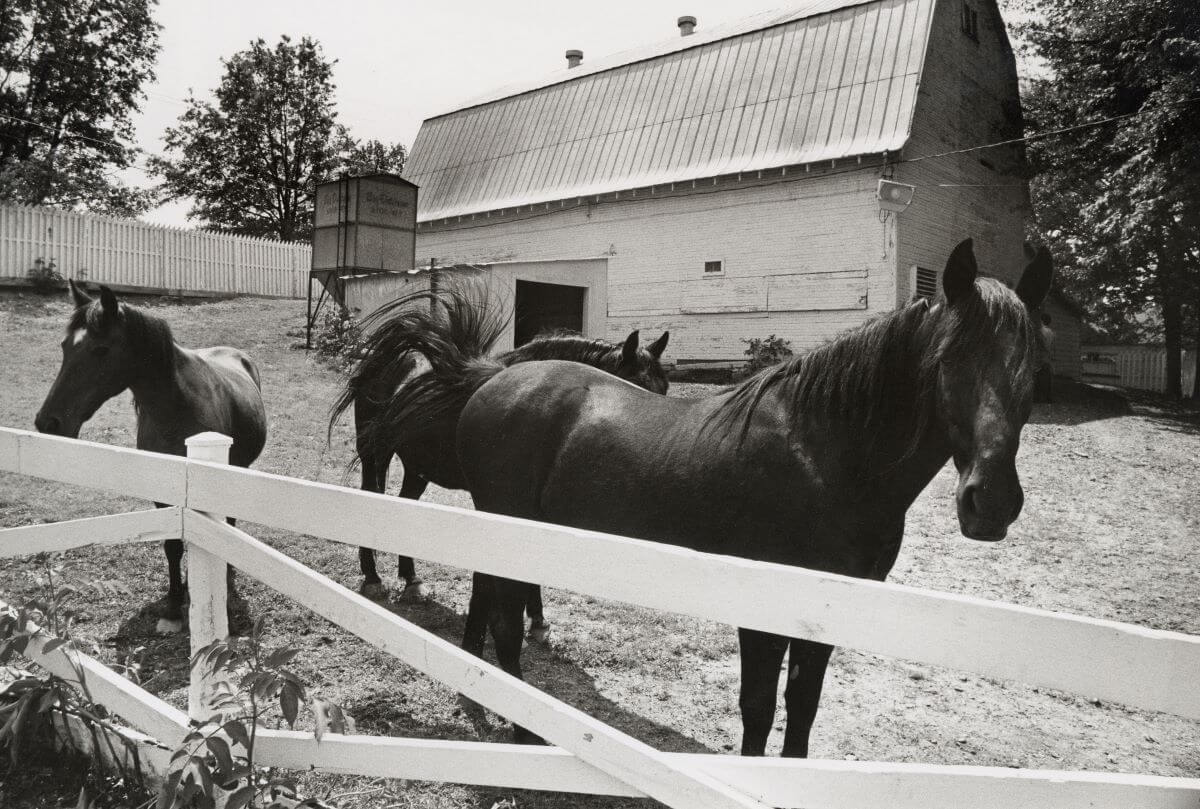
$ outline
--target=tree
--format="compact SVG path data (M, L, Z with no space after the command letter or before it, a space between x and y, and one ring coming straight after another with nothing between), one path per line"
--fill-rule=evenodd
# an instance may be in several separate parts
M166 156L152 160L153 171L162 178L166 199L191 198L194 202L188 217L199 219L214 230L294 241L310 236L315 183L334 173L339 165L339 148L347 136L336 122L332 62L325 58L318 43L306 37L294 44L286 35L272 49L261 38L223 63L226 68L213 103L190 96L177 125L165 131Z
M132 117L138 111L143 84L154 79L153 66L159 48L158 27L151 15L152 0L0 0L0 200L22 204L59 206L132 216L148 207L149 195L123 185L112 173L135 164Z
M1065 286L1081 300L1098 323L1120 332L1160 335L1167 346L1169 395L1180 396L1180 352L1188 318L1200 317L1200 187L1194 180L1200 176L1200 6L1192 0L1144 0L1131 15L1126 7L1103 0L1023 0L1033 19L1020 28L1030 54L1043 60L1050 75L1031 82L1025 95L1026 117L1032 131L1046 131L1104 119L1119 119L1035 142L1030 148L1036 225L1041 237L1055 244L1063 261Z
M407 150L401 143L386 144L378 140L357 141L347 136L343 144L342 167L346 173L357 176L375 173L402 173L407 157Z

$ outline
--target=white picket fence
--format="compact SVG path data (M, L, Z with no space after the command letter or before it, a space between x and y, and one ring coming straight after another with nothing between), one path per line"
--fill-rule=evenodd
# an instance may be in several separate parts
M227 562L463 695L545 737L554 748L386 737L328 735L319 743L306 733L264 729L258 736L258 761L265 765L396 778L608 795L650 796L671 807L886 807L890 809L1163 807L1195 809L1200 803L1200 779L1123 774L873 762L765 759L660 752L537 690L271 548L220 518L230 516L355 546L360 545L693 616L1038 685L1200 720L1200 637L704 553L648 542L407 500L225 466L228 440L210 433L192 439L186 459L0 428L0 470L169 503L170 508L0 530L0 558L105 543L184 538L188 544L191 648L195 649L226 633L223 565ZM140 729L173 746L184 734L189 717L92 660L83 660L91 688L102 703ZM61 647L45 655L37 643L29 651L35 662L60 672L66 665ZM194 676L190 701L193 713L207 684Z
M1083 373L1085 381L1092 381L1129 388L1159 392L1165 392L1167 388L1167 353L1165 347L1158 345L1111 345L1107 346L1084 346ZM1181 351L1181 386L1185 397L1191 393L1197 369L1197 356L1194 350Z
M62 276L134 289L173 294L194 293L243 294L290 298L305 298L312 253L309 245L243 237L148 224L134 220L34 207L0 205L0 278L24 278L35 261L53 262Z

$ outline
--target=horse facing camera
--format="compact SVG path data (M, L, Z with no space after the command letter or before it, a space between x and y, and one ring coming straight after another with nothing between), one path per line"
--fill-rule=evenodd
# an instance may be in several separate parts
M877 189L877 196L882 210L897 212L904 211L912 202L915 191L915 186L880 178Z

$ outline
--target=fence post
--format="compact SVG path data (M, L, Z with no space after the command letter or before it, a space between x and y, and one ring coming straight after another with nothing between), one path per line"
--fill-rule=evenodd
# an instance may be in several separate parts
M229 635L227 612L227 565L223 560L203 549L188 543L187 573L190 602L189 613L190 648L192 654L215 640L223 639ZM228 464L232 438L216 432L205 432L190 437L185 441L188 459ZM209 682L205 672L193 669L190 674L188 713L193 720L203 721L208 718L204 707L208 700ZM207 515L221 520L221 516L205 512Z

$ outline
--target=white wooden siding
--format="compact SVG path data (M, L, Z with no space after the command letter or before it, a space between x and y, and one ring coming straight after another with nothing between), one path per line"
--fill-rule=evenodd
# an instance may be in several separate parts
M746 347L743 340L775 333L791 342L794 351L808 350L875 313L892 309L896 296L894 219L880 221L875 193L876 172L866 167L862 172L825 174L814 171L795 180L765 184L746 183L712 191L639 198L550 212L534 217L479 217L456 227L421 227L418 232L418 264L433 256L444 262L485 263L497 260L541 261L567 256L608 258L608 339L621 340L634 328L672 332L668 359L741 361ZM723 275L705 277L704 262L722 260Z
M53 263L64 277L99 283L158 291L256 295L291 298L305 297L311 259L311 246L159 226L133 220L23 206L0 205L0 278L24 278L37 259Z

